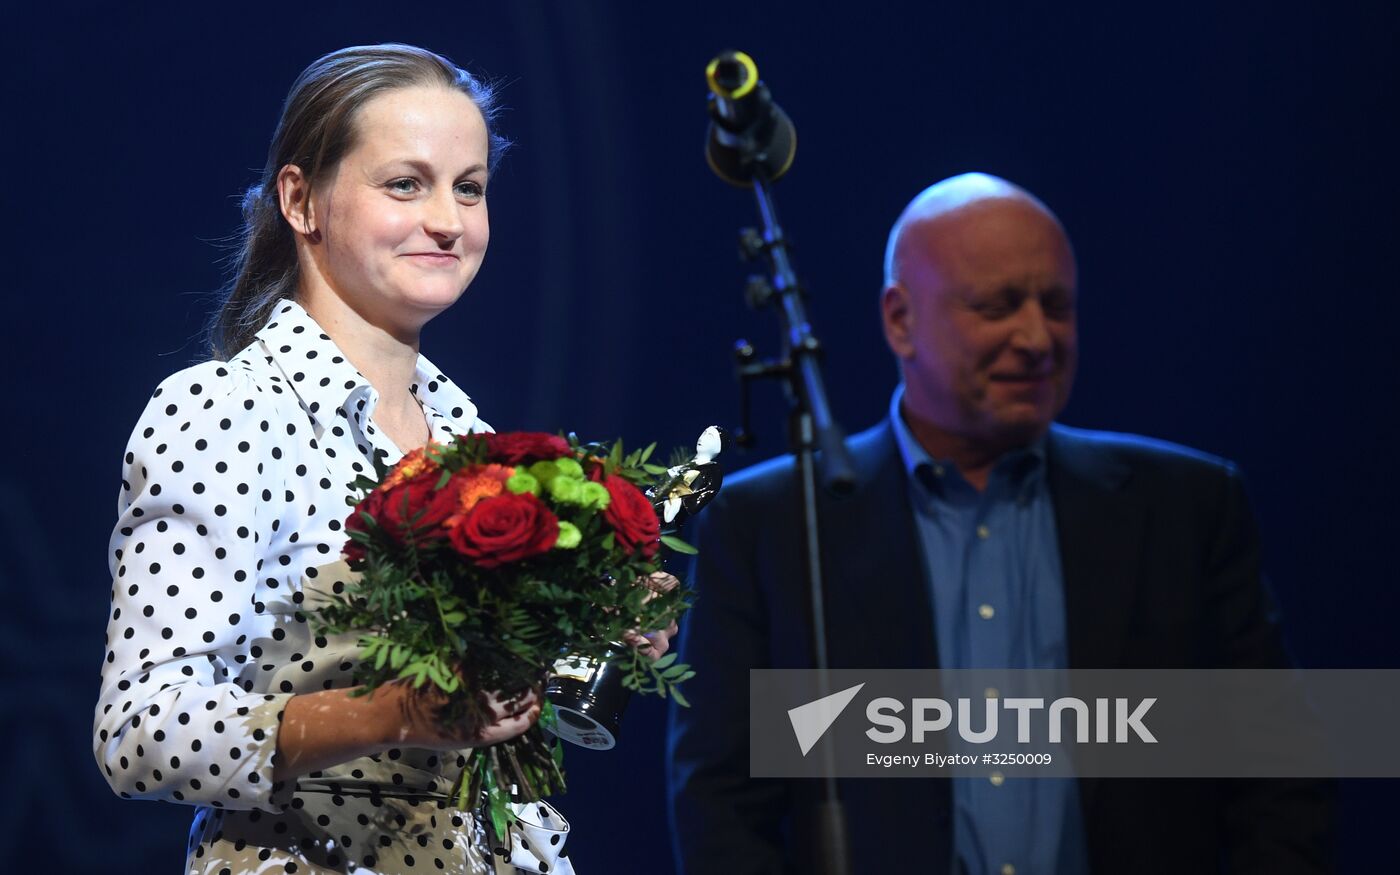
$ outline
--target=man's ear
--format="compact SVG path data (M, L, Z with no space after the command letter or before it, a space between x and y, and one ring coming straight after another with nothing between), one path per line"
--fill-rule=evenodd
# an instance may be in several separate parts
M280 169L276 179L280 211L294 231L309 238L314 242L319 239L311 197L311 190L309 181L299 166L294 164L287 164Z
M899 283L892 283L881 292L880 303L883 328L887 342L892 352L900 359L911 358L914 352L912 339L914 328L913 321L914 317L911 297L907 289Z

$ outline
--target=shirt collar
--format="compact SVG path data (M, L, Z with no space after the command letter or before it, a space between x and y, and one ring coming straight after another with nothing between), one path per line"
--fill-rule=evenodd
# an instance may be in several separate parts
M905 387L902 382L895 388L890 402L889 417L906 473L910 480L931 489L935 482L941 482L945 476L958 475L956 467L950 460L935 458L928 453L915 437L903 417L901 408ZM1034 475L1044 470L1046 438L1043 434L1029 445L1008 453L997 461L996 471L1004 471L1018 487L1028 487L1036 479Z
M372 416L379 394L300 304L291 299L282 299L274 306L269 321L255 336L265 345L270 357L287 378L290 387L316 422L323 428L329 428L342 408L347 416L357 411L366 419ZM470 431L476 420L477 409L468 396L450 380L425 356L419 353L410 392L425 406L438 416L456 423L460 432ZM363 401L363 408L356 411L351 402L358 397Z

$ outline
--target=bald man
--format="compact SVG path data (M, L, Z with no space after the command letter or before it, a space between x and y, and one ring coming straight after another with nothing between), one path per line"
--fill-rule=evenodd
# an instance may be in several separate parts
M820 498L830 661L837 668L1176 668L1284 666L1288 663L1260 575L1253 522L1238 474L1230 463L1181 447L1138 437L1073 429L1052 422L1069 399L1077 361L1076 266L1061 222L1039 200L1013 184L985 174L963 174L927 188L907 206L890 233L880 305L885 337L903 373L885 420L849 441L861 486L847 499ZM856 871L984 875L1118 873L1309 873L1330 871L1329 786L1317 783L1035 779L841 780ZM692 580L700 595L681 632L681 658L699 672L686 689L692 708L671 711L669 791L678 870L686 875L813 872L818 782L748 778L748 669L812 666L795 465L785 456L733 476L700 522Z
M1058 220L1038 200L1006 181L982 174L964 174L928 188L907 207L890 234L881 309L887 342L899 360L904 380L902 421L929 456L953 462L953 472L984 493L993 468L1011 453L1036 446L1068 401L1076 364L1077 339L1075 319L1076 266L1070 244Z

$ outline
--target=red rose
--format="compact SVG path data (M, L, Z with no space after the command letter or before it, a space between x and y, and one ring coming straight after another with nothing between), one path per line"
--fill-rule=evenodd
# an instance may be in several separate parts
M447 536L445 522L457 510L460 485L455 478L438 490L433 489L442 473L435 468L408 480L399 479L397 484L386 489L383 483L372 491L352 511L345 523L347 533L355 531L365 532L370 529L362 515L368 513L395 543L404 544L410 535L407 524L419 510L424 513L412 524L412 536L417 543ZM363 560L366 555L365 547L350 539L342 550L348 560Z
M543 502L532 494L516 494L506 493L480 501L450 532L451 542L456 550L483 568L493 568L545 552L553 547L558 538L559 530L558 519Z
M608 507L603 510L603 518L614 530L617 542L628 553L639 553L645 558L651 558L659 549L659 522L653 506L643 493L627 480L616 475L608 475L601 481L611 497Z
M441 474L436 470L394 487L383 494L381 508L375 519L397 543L405 543L411 535L419 543L448 535L443 523L457 510L460 481L453 477L440 489L434 489Z
M507 465L516 465L543 460L552 460L571 454L571 449L567 441L555 435L533 432L507 432L484 434L489 461Z

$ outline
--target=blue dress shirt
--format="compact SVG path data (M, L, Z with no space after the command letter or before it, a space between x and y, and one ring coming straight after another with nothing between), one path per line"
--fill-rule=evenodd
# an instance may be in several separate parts
M965 480L952 462L932 458L912 435L900 411L905 387L898 386L891 401L890 418L908 475L919 543L931 596L941 668L1063 669L1069 667L1062 574L1053 507L1047 484L1044 439L999 458L982 493ZM991 778L953 778L954 853L967 875L1081 875L1089 871L1076 781L1071 778L1003 778L995 772Z

